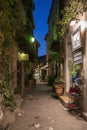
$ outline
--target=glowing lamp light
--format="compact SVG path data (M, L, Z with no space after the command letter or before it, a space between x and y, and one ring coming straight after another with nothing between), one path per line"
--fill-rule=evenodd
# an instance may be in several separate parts
M82 26L82 30L84 30L87 25L87 21L83 19L78 19L72 18L72 20L70 22L70 26L74 26L77 22L79 26L80 24Z
M27 38L28 42L32 43L35 42L35 38L31 35L27 35L26 40Z
M74 26L76 22L75 18L74 20L73 18L70 22L70 26Z
M21 60L24 61L30 60L29 59L29 58L28 54L26 54L22 53L21 56Z
M29 59L29 55L24 53L18 53L18 60L21 61L28 61Z
M33 36L31 39L31 42L34 42L35 40L35 38Z

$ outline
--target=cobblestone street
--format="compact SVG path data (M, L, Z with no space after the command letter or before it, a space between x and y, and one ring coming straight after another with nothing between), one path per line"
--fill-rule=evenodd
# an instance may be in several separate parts
M87 130L87 122L85 121L81 118L75 115L73 115L70 113L63 107L58 99L54 99L52 95L53 95L53 93L50 86L44 85L38 85L34 88L33 88L31 92L27 93L27 94L24 98L23 104L21 110L21 112L17 113L17 116L15 122L10 124L10 126L9 130L64 130L62 129L69 130Z

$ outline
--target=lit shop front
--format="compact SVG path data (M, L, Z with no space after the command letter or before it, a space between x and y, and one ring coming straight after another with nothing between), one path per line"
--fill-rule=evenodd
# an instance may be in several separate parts
M74 67L77 66L77 70L76 71L80 70L79 71L79 77L76 78L82 78L83 82L83 86L82 91L83 99L81 103L81 104L83 107L83 111L87 111L87 83L86 85L87 77L87 37L86 39L87 35L87 25L86 18L84 21L84 16L86 16L86 14L84 14L82 18L82 20L81 18L77 24L76 22L76 24L73 28L73 32L71 33L71 37L72 51L72 55L73 63L72 68L76 68Z

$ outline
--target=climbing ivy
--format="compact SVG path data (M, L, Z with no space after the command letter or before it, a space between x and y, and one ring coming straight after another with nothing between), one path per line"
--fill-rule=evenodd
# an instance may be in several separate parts
M67 28L69 23L72 18L78 18L79 14L82 14L84 12L82 11L87 11L87 2L86 0L84 4L82 0L66 0L65 5L63 10L61 10L61 14L59 14L63 17L59 19L57 26L57 30L58 38L60 39L64 38L65 32L66 34Z
M1 81L0 86L0 92L3 96L2 105L3 103L6 107L10 106L12 111L14 111L14 110L16 107L16 103L11 89L9 85L9 57L5 51L4 47L1 48L4 48L2 49L2 53L1 57L2 55L2 60L3 62L1 64L2 67L0 67L0 73L1 71L0 77Z
M3 100L3 104L6 106L11 106L12 110L16 107L16 102L15 104L14 96L10 87L9 84L10 77L9 76L9 55L6 54L6 48L8 48L12 47L12 44L17 43L17 46L23 51L24 49L24 52L28 51L30 48L29 43L26 39L26 36L33 33L33 26L31 29L31 24L30 19L32 19L30 14L28 17L28 10L32 10L30 12L31 14L33 7L33 4L31 9L29 5L29 9L27 4L24 4L22 0L0 0L0 32L4 33L3 34L3 41L0 41L0 56L2 60L2 62L0 64L0 93L2 93L4 98ZM24 0L28 2L29 1L30 3L30 0ZM30 27L30 31L29 29Z

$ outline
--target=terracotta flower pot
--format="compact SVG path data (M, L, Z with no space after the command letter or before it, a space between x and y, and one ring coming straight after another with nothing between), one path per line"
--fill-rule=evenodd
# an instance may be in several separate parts
M63 86L59 85L55 85L55 90L57 95L58 93L58 97L59 96L63 94Z

